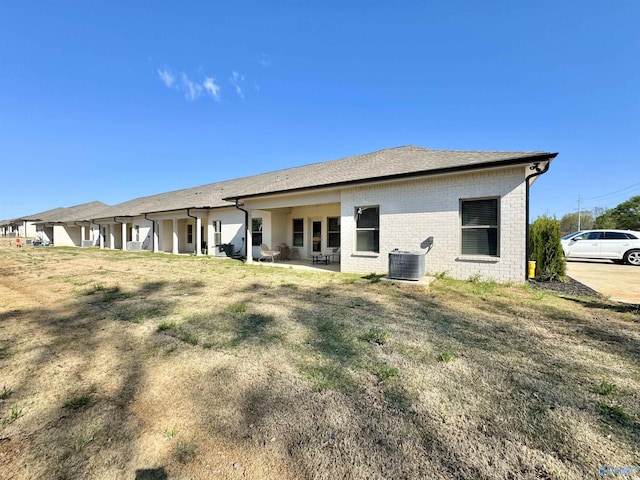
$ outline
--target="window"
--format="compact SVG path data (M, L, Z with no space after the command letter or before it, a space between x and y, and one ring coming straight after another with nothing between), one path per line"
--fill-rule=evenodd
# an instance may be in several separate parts
M379 252L379 206L368 206L366 207L355 207L356 227L356 251L365 252Z
M259 246L263 243L262 238L262 218L252 218L252 244L255 246Z
M193 242L193 226L192 224L188 224L187 227L187 242L188 244L192 244Z
M492 199L470 200L461 200L462 233L461 252L464 255L481 255L498 256L498 198L490 198Z
M607 231L605 234L604 239L609 239L624 240L628 239L627 234L623 232L619 232Z
M327 217L328 225L328 232L327 247L333 248L340 247L340 217Z
M576 239L585 240L598 240L604 238L604 232L586 232L581 235L577 236Z
M214 232L213 241L214 246L218 246L222 244L221 239L221 221L216 221L215 219L212 223Z
M302 247L304 244L304 223L303 219L293 219L293 246L298 247Z
M140 227L141 226L137 225L135 227L135 241L140 241Z

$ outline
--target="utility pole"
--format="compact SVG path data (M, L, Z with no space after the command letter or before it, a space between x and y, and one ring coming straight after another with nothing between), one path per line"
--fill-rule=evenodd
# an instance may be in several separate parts
M581 229L581 198L579 195L578 200L578 231L582 230Z

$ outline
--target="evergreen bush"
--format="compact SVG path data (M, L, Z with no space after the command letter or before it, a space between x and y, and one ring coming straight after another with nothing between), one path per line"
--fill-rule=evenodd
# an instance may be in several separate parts
M560 222L554 218L551 218L545 215L538 218L530 225L529 245L530 259L536 261L536 279L541 281L560 280L566 275L566 263L560 241L561 235Z

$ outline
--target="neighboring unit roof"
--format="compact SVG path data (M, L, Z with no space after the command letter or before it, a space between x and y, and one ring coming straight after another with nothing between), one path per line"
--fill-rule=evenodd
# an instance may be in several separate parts
M517 152L465 151L434 150L413 146L403 146L345 158L261 174L238 180L245 180L234 185L233 194L225 197L229 200L254 196L323 187L388 180L398 178L427 175L485 168L523 164L554 159L557 154L539 151Z
M137 198L110 207L101 212L100 216L95 218L104 218L134 216L146 213L160 212L193 208L206 208L227 207L233 205L227 201L221 199L234 193L232 187L238 180L229 180L210 184Z
M59 207L54 209L49 210L35 214L15 218L7 220L0 221L0 226L9 225L26 221L31 221L31 222L39 220L43 217L54 213L63 211L66 208L62 207Z
M32 221L36 221L59 214L66 210L66 207L59 207L54 209L49 210L35 214L29 215L21 218L20 220Z
M78 221L88 221L100 215L103 210L109 206L99 201L94 201L70 207L51 210L40 215L40 218L34 223L64 223Z

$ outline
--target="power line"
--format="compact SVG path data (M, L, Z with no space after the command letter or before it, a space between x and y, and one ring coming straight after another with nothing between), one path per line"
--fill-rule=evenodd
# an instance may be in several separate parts
M622 192L628 190L632 189L635 187L640 186L640 183L637 183L615 191L600 195L591 197L586 197L585 200L589 200L600 199L614 195Z

